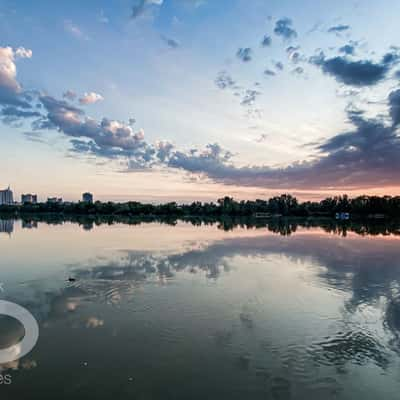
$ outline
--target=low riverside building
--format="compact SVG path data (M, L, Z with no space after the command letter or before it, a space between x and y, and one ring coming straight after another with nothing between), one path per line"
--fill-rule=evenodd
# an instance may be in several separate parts
M63 203L63 202L62 198L52 197L47 199L47 203L54 204L59 204Z
M31 204L36 204L37 202L37 195L35 194L22 194L21 197L21 203L24 204L28 203Z
M88 203L93 203L93 194L89 192L86 192L82 194L82 201Z

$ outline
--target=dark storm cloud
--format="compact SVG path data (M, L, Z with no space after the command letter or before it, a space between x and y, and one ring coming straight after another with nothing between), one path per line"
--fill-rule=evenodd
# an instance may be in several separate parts
M292 27L292 20L286 17L285 17L278 20L275 25L274 32L276 35L281 37L287 40L293 39L297 37L297 33Z
M262 40L261 45L263 47L269 47L271 45L272 41L271 37L267 35L266 34Z
M348 25L338 24L340 25L333 26L328 29L328 32L331 33L341 33L350 29L350 26Z
M236 54L237 58L238 58L244 62L248 62L252 60L252 49L250 48L239 48Z
M396 53L389 53L385 54L379 63L368 60L362 60L354 61L347 59L349 58L339 56L327 59L322 51L318 56L311 57L310 62L315 65L320 67L324 73L333 76L338 82L353 86L372 86L385 79L386 76L390 69L399 59L399 55Z

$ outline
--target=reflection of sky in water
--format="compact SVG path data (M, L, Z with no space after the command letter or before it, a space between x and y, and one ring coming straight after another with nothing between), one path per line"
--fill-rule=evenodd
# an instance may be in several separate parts
M270 398L274 399L333 398L396 399L399 391L400 319L400 243L397 237L375 237L350 234L345 237L325 233L320 229L299 229L288 237L262 230L239 229L225 232L214 227L193 227L183 223L174 227L152 224L130 227L122 225L97 227L89 232L71 224L48 226L41 224L35 229L24 229L16 222L12 237L0 236L1 272L5 290L1 297L15 301L28 308L40 321L41 331L38 346L20 362L2 368L13 368L17 382L6 390L17 399L29 387L43 393L62 388L67 395L77 398L97 397L178 398ZM75 282L67 282L68 277L76 278Z

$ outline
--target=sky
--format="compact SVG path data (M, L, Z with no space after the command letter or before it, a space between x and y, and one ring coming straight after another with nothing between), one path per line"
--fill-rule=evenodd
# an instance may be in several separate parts
M120 201L133 200L157 202L172 201L213 201L227 194L241 199L263 198L282 193L291 193L302 199L318 199L339 193L400 195L400 50L398 18L400 7L399 1L341 1L196 0L34 1L0 0L0 142L1 152L0 187L11 186L17 197L22 193L37 193L41 200L54 196L77 201L85 191L91 191L96 199Z

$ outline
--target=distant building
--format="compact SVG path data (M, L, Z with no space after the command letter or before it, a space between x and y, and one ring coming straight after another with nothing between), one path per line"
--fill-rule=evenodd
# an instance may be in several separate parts
M8 187L8 188L4 190L0 190L0 205L11 205L14 203L13 198L13 193L10 189L10 187Z
M61 204L63 202L62 199L63 198L52 197L50 198L48 198L47 201L48 203L55 204Z
M93 203L93 194L89 193L90 192L87 192L83 193L82 197L82 201L85 202L89 203Z
M22 194L21 197L21 203L24 204L26 203L35 204L37 203L37 195L35 194Z

